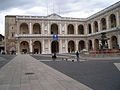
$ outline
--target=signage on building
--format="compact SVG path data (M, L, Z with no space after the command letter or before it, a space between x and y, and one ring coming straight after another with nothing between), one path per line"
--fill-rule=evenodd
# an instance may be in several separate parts
M58 35L57 34L53 34L53 40L58 40Z

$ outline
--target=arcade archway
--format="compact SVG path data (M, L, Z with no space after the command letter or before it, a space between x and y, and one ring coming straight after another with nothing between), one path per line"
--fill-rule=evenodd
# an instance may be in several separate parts
M118 49L119 47L118 43L117 38L116 36L112 36L111 39L112 48L114 49Z
M58 41L52 41L51 46L51 53L59 53L59 45Z
M75 45L74 40L73 42L72 40L68 42L68 53L75 52Z
M26 41L24 41L20 43L20 49L21 53L25 53L23 54L29 53L29 43Z
M41 42L39 41L35 41L33 44L33 53L36 54L41 54L42 50L41 49Z
M79 49L80 52L81 50L85 49L85 43L82 39L79 43L78 49Z

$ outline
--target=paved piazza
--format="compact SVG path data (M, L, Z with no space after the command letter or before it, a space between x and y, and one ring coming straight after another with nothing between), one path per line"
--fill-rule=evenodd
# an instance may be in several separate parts
M52 60L51 57L51 55L32 55L32 56L25 54L27 55L18 55L15 57L16 56L6 55L0 55L0 60L5 60L8 62L2 63L0 61L1 66L0 73L0 90L120 90L120 59L118 58L114 59L110 58L112 59L106 58L108 59L103 58L95 60L90 59L84 60L80 60L79 62L75 61L74 62L70 61L62 60L62 58L67 56L69 55L57 55L57 59L56 60ZM70 54L73 58L74 56L75 55Z

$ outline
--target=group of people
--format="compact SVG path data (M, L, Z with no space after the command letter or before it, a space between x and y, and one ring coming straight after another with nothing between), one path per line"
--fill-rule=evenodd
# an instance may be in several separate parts
M76 60L79 61L80 59L79 52L77 50L76 55ZM55 52L52 56L52 58L54 61L57 57Z

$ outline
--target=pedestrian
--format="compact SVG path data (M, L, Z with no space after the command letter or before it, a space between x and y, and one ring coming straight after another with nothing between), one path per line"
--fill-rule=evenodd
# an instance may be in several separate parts
M52 57L52 58L54 61L57 57L55 52Z
M76 58L78 62L80 58L79 56L79 52L77 50L76 54Z

